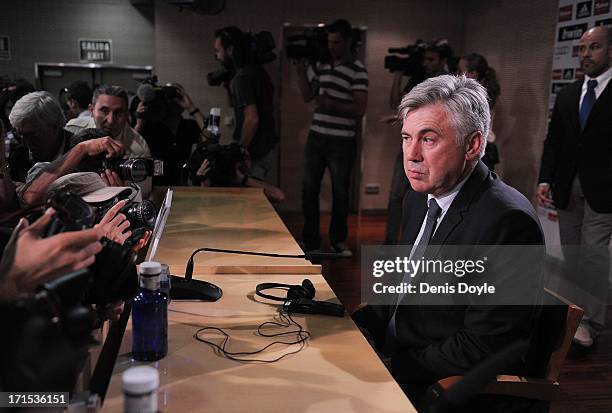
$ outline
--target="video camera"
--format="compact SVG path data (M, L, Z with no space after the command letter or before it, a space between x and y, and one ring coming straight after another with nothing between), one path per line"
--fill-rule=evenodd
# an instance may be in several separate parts
M126 159L118 157L112 158L106 158L104 154L94 157L87 157L78 165L77 172L95 172L99 174L108 169L118 174L121 179L138 183L144 181L150 176L162 176L164 173L164 168L163 161L149 158L130 158ZM78 133L71 139L70 148L74 147L79 143L85 141L102 137L109 136L105 131L89 128Z
M275 46L275 42L272 34L268 31L262 31L257 33L243 32L245 45L246 49L244 53L245 64L258 64L262 65L274 61L277 57L274 52ZM231 81L235 73L235 68L231 68L224 68L211 72L206 75L209 86L220 86Z
M103 237L101 241L103 248L96 256L95 262L88 268L92 275L85 297L86 302L92 304L102 304L115 302L133 296L137 288L137 276L135 266L137 255L128 247L122 245ZM56 211L44 236L49 237L67 231L76 231L91 228L96 222L96 216L95 209L87 203L78 195L72 192L56 193L50 200L50 205Z
M243 169L246 175L246 164L248 157L245 148L235 142L225 145L221 145L215 140L200 143L196 148L187 165L191 180L197 184L209 178L212 187L234 187L239 186L236 181L236 167ZM197 172L206 158L210 164L210 169L206 176L198 176Z
M312 66L317 62L324 62L330 60L330 55L327 42L327 29L323 27L306 28L303 33L288 36L285 50L286 54L289 59L298 60L307 59Z
M155 75L144 80L139 86L136 93L139 100L144 103L145 108L145 112L137 112L136 116L153 123L160 122L165 118L167 114L173 111L182 111L177 101L182 97L177 87L170 84L166 84L162 86L158 86L158 79Z
M404 75L416 78L424 78L425 74L422 65L423 57L427 44L420 39L418 39L414 44L398 48L389 48L388 51L389 55L384 58L384 67L391 72L401 71ZM397 55L405 56L404 58Z
M324 25L311 28L307 28L300 34L291 35L287 37L287 44L285 48L285 52L288 58L292 60L301 60L306 59L312 66L319 62L326 62L330 60L331 56L328 47L328 29ZM353 27L351 33L352 49L358 48L362 43L362 33L359 28Z

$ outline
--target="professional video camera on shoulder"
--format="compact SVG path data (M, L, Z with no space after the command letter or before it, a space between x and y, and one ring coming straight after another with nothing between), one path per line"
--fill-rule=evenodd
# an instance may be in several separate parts
M136 116L141 118L149 122L156 123L160 122L165 118L167 114L173 111L182 112L182 109L177 102L181 95L177 87L171 84L159 85L157 75L144 80L139 86L137 90L137 96L139 101L143 102L145 109L143 112L137 112Z
M415 43L407 46L396 48L389 48L387 52L391 55L385 56L384 63L384 67L391 72L402 72L404 75L419 78L424 78L424 73L422 65L423 56L427 45L423 40L418 39Z
M329 61L331 57L328 47L328 26L320 26L305 28L302 33L287 36L287 43L285 48L285 52L288 59L295 60L306 60L312 65ZM360 28L354 27L351 32L352 48L357 49L362 43L362 34Z
M99 174L107 169L117 173L121 179L137 183L145 180L151 176L163 176L164 172L164 168L163 161L149 158L130 158L126 159L118 157L112 158L106 158L104 154L94 157L86 157L78 166L77 171L82 172L95 172ZM103 137L109 135L101 130L88 128L78 133L71 139L70 146L71 148L84 141Z
M267 31L262 31L257 33L245 32L234 26L229 26L215 31L215 39L219 39L215 47L221 48L223 52L217 51L217 58L224 68L207 74L207 80L210 86L219 86L229 83L235 74L236 70L251 64L257 64L262 65L274 61L277 57L274 52L275 46L275 42L271 33Z

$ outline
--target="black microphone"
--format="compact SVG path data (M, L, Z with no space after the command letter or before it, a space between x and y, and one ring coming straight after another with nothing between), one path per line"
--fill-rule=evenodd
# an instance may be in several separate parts
M203 247L195 250L191 255L186 265L185 278L190 279L192 278L194 263L194 258L196 254L203 251L236 254L247 255L262 256L282 258L306 258L306 255L292 255L282 254L268 253L264 253L245 251L222 249Z

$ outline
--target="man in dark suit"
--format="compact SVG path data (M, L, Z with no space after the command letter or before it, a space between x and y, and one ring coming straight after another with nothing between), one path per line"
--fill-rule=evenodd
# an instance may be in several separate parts
M412 245L411 258L436 256L421 249L427 245L477 245L481 246L543 244L543 236L534 210L526 198L513 188L505 184L480 161L485 149L485 137L489 132L490 117L486 91L478 82L468 78L443 75L424 81L403 97L398 113L403 121L402 135L405 172L414 190L405 199L403 243ZM440 306L425 305L425 295L397 297L397 304L367 306L353 314L355 321L369 337L388 365L394 377L413 401L417 402L427 387L443 377L464 374L484 360L499 352L510 343L529 339L539 312L539 306L468 305ZM424 274L419 281L418 275L410 284L426 280L429 274ZM522 279L502 281L521 283L526 280Z
M612 84L612 28L594 27L584 33L579 42L579 59L585 78L575 82L561 90L557 96L544 146L537 193L539 203L544 206L554 205L558 210L560 237L567 266L565 273L574 289L575 295L568 297L585 309L585 316L574 338L575 344L589 348L604 325L608 286L609 260L608 245L612 237ZM577 244L583 247L581 252L577 252Z

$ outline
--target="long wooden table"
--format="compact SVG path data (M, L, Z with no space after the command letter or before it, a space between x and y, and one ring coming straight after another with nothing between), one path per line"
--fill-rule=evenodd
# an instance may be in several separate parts
M272 206L267 200L261 189L251 188L213 188L179 187L174 189L174 197L170 214L155 259L160 262L168 264L172 273L178 275L184 274L187 260L195 249L205 247L291 255L299 255L303 253ZM322 271L320 265L314 265L302 258L275 258L256 256L202 252L195 256L194 273L206 274L215 273L283 273L318 274Z
M263 347L275 340L254 335L258 325L274 318L277 313L277 305L254 296L255 285L262 281L293 283L297 281L295 274L272 275L217 274L204 277L222 287L225 296L217 303L172 302L169 311L169 355L153 364L160 371L159 409L163 412L270 412L288 409L306 412L411 412L415 410L362 335L348 316L343 318L315 315L297 315L293 318L312 334L312 338L300 352L270 364L236 362L220 356L208 345L195 340L193 336L198 329L205 326L223 328L230 337L229 351L252 351ZM128 323L102 412L122 412L121 374L126 368L141 364L130 359L131 339L131 325ZM317 291L316 299L338 301L321 275L309 275ZM270 360L299 347L277 345L257 357ZM220 344L221 335L209 332L206 336Z
M321 273L304 275L274 271L270 273L209 273L207 266L197 266L194 277L215 283L223 289L224 296L215 303L173 301L169 308L169 352L165 358L154 363L139 363L131 359L131 322L127 325L103 407L102 412L122 412L121 374L132 365L147 364L155 366L160 371L159 408L160 412L267 412L287 410L303 412L410 412L416 411L351 319L317 315L294 315L294 319L310 332L312 337L301 351L273 363L248 363L229 360L215 352L211 346L196 340L193 336L199 328L206 326L222 328L231 338L228 349L232 351L254 351L275 340L255 335L260 323L273 320L278 314L279 303L260 298L254 294L255 286L262 282L300 284L303 278L309 278L316 287L316 300L339 302ZM193 199L191 191L179 191L173 204L182 206L172 212L175 219L172 230L164 235L190 232L196 237L203 235L184 228L179 230L180 215L187 213L201 217L210 215L201 210L209 207L200 205L188 209L183 195ZM298 349L297 345L289 346L276 345L256 357L268 360ZM227 220L210 222L202 229L214 238L214 231L208 227L226 228L225 234L235 233L231 223L240 226L246 223ZM168 249L178 251L176 245L164 239L158 257L163 262L174 258ZM285 251L294 250L297 245L285 228L286 235L277 226L273 237L286 240ZM227 211L236 211L237 205L217 199L212 205L222 206ZM206 337L220 344L222 338L218 333L207 333ZM256 263L258 267L275 267L274 260ZM188 251L196 247L185 241L181 248ZM245 238L240 241L251 246L262 245ZM258 199L258 195L247 191L244 197ZM223 244L228 248L236 248L226 238ZM275 218L267 217L267 223L276 223ZM242 198L236 191L230 198ZM210 198L224 198L217 193ZM249 226L259 227L257 223L250 222ZM241 263L246 269L250 263Z

